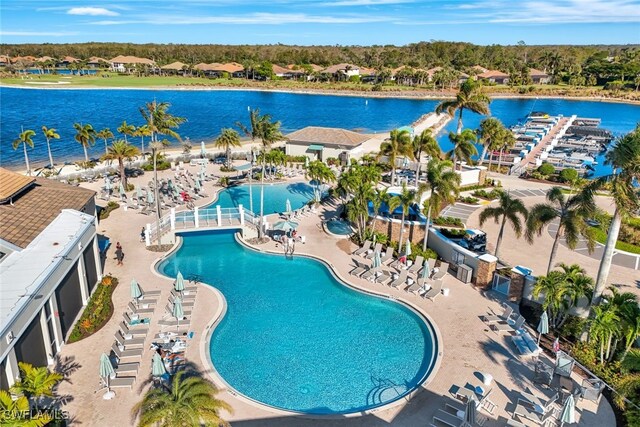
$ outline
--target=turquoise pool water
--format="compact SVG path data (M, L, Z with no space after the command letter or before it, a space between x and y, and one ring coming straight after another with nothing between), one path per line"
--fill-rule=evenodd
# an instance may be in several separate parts
M340 220L336 220L332 221L327 221L326 224L327 229L333 234L340 235L349 235L353 233L353 229L351 227L348 222Z
M259 253L244 247L235 241L232 231L187 233L179 250L159 265L159 272L174 278L179 270L186 276L196 274L223 292L228 305L227 313L212 335L210 346L211 359L217 371L228 384L240 393L259 402L282 409L317 414L349 413L369 409L397 400L417 387L433 368L437 347L431 327L409 308L396 302L367 295L348 288L336 280L325 265L315 260L298 256L288 260L282 256Z
M286 200L290 200L292 209L298 209L302 207L310 200L314 198L314 188L309 184L303 182L272 184L264 184L264 215L285 212ZM208 207L214 207L219 205L223 208L227 208L236 207L241 204L248 209L250 208L249 185L244 184L227 188L220 192L216 201ZM253 204L253 213L260 214L260 201L261 185L257 184L253 184L251 189Z

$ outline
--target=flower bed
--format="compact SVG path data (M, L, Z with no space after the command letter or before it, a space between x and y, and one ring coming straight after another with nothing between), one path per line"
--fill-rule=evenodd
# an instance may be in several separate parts
M101 329L106 324L113 314L113 304L111 298L113 292L118 283L118 279L111 276L105 276L99 284L90 299L81 316L70 335L68 341L70 343L79 341L93 334Z

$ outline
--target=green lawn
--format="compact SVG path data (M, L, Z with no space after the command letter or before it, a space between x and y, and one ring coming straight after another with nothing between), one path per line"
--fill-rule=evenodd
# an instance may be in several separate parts
M616 249L636 254L640 254L640 247L629 243L618 240L616 243ZM607 231L609 230L604 230L599 227L592 227L595 231L595 236L596 240L600 243L605 244L608 236ZM640 223L640 219L632 219L628 221Z

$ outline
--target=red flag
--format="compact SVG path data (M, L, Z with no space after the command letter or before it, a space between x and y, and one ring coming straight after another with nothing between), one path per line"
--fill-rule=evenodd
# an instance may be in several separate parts
M560 349L559 338L556 338L553 343L553 349L554 353L557 353Z

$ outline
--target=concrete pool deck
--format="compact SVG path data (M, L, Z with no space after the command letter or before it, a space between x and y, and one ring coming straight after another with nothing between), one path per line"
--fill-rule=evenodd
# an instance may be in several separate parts
M491 400L498 406L493 415L481 414L490 417L484 426L503 426L511 416L520 391L538 389L533 383L532 361L518 358L510 340L489 330L479 317L488 312L500 312L500 299L491 293L483 294L447 274L444 287L450 288L450 294L430 301L393 289L350 276L352 252L355 247L349 240L332 238L324 233L319 222L334 215L335 206L325 206L315 215L301 218L299 234L307 237L307 244L295 247L298 253L308 253L326 260L352 285L368 291L383 292L399 299L404 299L428 314L441 334L442 363L427 386L408 401L389 409L376 411L370 415L351 417L314 418L284 414L258 406L223 390L217 396L234 407L234 415L223 413L223 417L234 426L334 426L342 425L365 426L422 426L430 424L434 413L448 402L458 403L449 392L453 384L462 387L468 383L480 385L476 372L490 373L493 377ZM134 276L145 290L162 289L157 310L153 313L149 337L159 331L158 323L169 295L172 280L160 277L152 268L155 261L164 254L147 251L139 239L139 228L154 218L118 209L98 225L98 232L109 237L113 246L118 241L122 244L125 255L123 266L116 266L112 251L108 255L104 271L118 277L120 282L113 295L114 315L104 328L89 338L63 347L59 358L74 367L66 382L60 383L59 394L73 396L63 409L68 411L75 423L94 426L133 425L130 410L141 398L146 389L142 386L151 371L151 337L146 340L137 381L132 390L116 389L117 397L109 402L101 399L102 392L96 394L99 385L98 362L100 354L108 351L130 297L128 284ZM186 359L206 373L211 373L209 362L202 350L203 342L220 307L218 298L213 290L201 285L192 316L190 330L196 332L186 351ZM603 397L598 407L585 401L578 402L580 425L615 425L613 411ZM271 242L260 247L265 250L281 250ZM574 253L559 255L559 261L569 261ZM137 184L150 180L147 175L132 180ZM528 253L527 257L545 258L545 253ZM205 189L210 196L215 196L210 182ZM209 203L211 198L197 201L199 206ZM216 166L209 165L209 172L219 173ZM96 189L102 182L86 185Z

